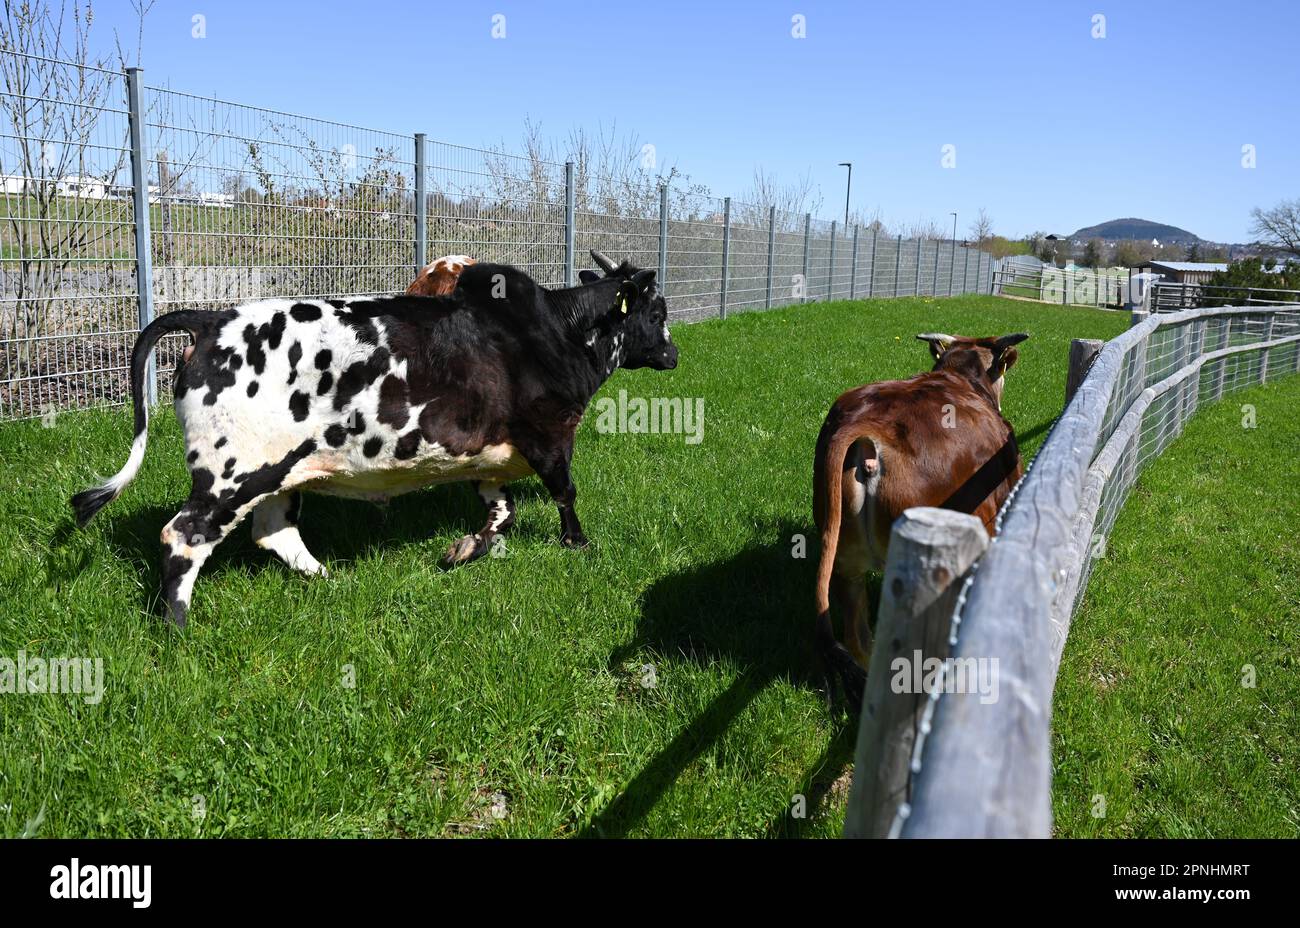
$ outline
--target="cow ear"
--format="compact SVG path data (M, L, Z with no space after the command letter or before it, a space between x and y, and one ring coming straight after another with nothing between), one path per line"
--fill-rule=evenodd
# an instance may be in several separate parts
M600 275L596 272L588 269L583 269L579 271L579 277L581 284L586 285L594 283L602 279Z
M933 357L937 360L948 348L955 339L950 335L939 333L922 333L915 336L918 340L926 341L929 344Z
M991 373L994 381L1018 361L1018 353L1014 348L1014 346L1028 339L1029 335L1024 332L998 338L995 343Z
M615 300L616 309L625 316L635 305L640 294L640 290L633 280L625 280L618 289Z

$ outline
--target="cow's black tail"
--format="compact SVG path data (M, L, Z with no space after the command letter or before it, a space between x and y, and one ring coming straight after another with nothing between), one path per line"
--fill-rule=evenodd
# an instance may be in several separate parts
M127 462L117 474L100 484L74 495L71 500L78 524L84 526L102 508L117 497L137 473L143 461L147 442L148 411L146 407L144 388L145 369L150 355L157 341L163 336L172 332L185 331L195 334L206 329L216 321L213 314L199 311L178 311L163 315L153 321L141 332L134 346L131 363L131 384L134 412L134 438Z

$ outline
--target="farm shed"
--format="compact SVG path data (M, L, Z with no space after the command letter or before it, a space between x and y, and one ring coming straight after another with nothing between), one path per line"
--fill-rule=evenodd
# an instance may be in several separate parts
M1168 282L1199 284L1209 283L1212 273L1227 271L1228 264L1224 263L1153 261L1152 260L1137 266L1135 270L1160 274Z

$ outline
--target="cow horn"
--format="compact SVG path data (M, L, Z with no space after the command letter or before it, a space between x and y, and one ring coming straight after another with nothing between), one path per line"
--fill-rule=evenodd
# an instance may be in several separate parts
M945 348L955 340L954 336L941 333L924 333L914 336L919 340L936 343Z
M608 274L612 274L617 268L618 264L598 250L592 249L590 253L593 259L598 266Z

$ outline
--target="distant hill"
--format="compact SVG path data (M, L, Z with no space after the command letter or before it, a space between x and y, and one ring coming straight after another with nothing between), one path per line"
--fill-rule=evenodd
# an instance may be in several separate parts
M1177 227L1136 218L1124 218L1101 223L1097 225L1080 229L1071 236L1072 239L1083 240L1098 238L1109 241L1114 241L1126 239L1149 241L1156 238L1163 243L1167 242L1189 244L1203 241L1198 236L1186 230Z

